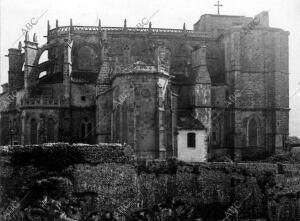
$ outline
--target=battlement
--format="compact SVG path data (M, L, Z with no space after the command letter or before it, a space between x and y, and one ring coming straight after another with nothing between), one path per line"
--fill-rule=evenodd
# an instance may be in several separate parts
M125 27L127 28L121 27L109 27L89 26L62 26L50 30L49 32L49 36L47 37L54 37L60 35L64 35L69 33L88 34L96 34L100 32L106 31L109 33L121 33L125 31L128 33L136 34L141 33L150 33L154 35L175 35L173 36L187 35L187 37L194 37L208 39L214 39L212 33L206 32L200 32L191 30L179 29L175 29L153 28L143 28Z

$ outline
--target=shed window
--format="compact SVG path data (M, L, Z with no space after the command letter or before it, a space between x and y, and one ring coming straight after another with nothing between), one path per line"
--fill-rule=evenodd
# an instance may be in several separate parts
M195 148L196 146L196 134L194 133L188 133L187 136L187 144L188 148Z

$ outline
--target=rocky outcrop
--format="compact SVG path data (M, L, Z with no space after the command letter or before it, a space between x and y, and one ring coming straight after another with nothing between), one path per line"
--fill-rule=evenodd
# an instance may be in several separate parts
M58 217L66 217L73 220L85 220L92 216L107 211L115 212L115 215L119 217L133 213L143 208L153 212L154 208L171 208L183 220L192 220L200 217L204 220L215 220L222 219L226 216L237 216L242 219L257 219L262 218L276 221L289 220L299 220L300 208L300 179L299 164L271 163L185 163L174 160L162 161L139 161L134 158L132 149L125 145L114 144L84 145L52 144L54 145L1 147L0 156L0 192L1 200L0 204L2 220L17 220L21 217L46 217L50 220L65 220Z

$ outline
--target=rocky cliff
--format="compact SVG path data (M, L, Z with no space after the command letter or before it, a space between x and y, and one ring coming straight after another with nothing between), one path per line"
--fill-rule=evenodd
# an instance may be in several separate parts
M101 215L105 211L113 212L120 221L139 211L145 211L153 217L166 208L182 220L193 220L198 217L207 220L220 220L226 217L238 217L242 219L261 219L278 221L289 220L299 220L300 216L300 165L296 164L274 163L185 163L174 160L162 161L142 161L136 160L130 147L116 144L80 145L58 144L51 144L38 146L25 146L1 147L0 156L0 195L1 199L0 203L2 220L21 220L21 217L34 220L34 217L46 217L50 220L91 220L93 216Z

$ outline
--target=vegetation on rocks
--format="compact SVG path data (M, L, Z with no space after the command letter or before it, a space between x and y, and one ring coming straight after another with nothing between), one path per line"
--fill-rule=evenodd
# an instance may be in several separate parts
M269 159L270 163L266 162L246 163L221 162L201 163L187 163L171 159L166 161L156 160L148 161L135 159L132 149L126 145L112 144L85 145L53 144L23 147L0 147L0 176L1 180L0 191L1 220L34 220L42 217L46 220L152 220L195 220L200 218L204 220L220 220L226 216L252 219L265 218L276 221L298 219L300 198L299 177L299 165L284 164L290 162L290 156L286 158L275 156Z

